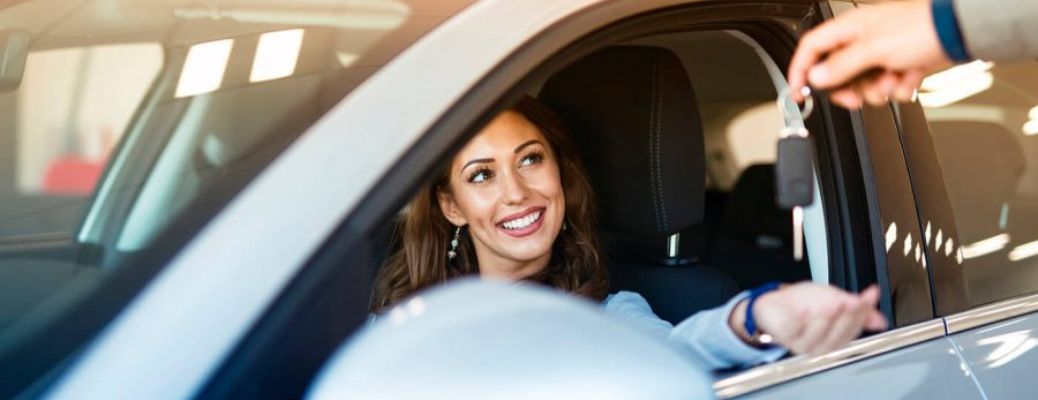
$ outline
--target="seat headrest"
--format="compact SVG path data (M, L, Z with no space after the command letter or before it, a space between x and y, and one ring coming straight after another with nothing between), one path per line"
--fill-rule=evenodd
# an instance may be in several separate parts
M705 184L704 138L695 95L687 74L678 57L667 49L644 46L614 46L591 54L553 75L542 88L539 99L557 112L567 123L573 138L581 152L600 202L601 222L605 228L627 233L650 236L668 236L703 221Z

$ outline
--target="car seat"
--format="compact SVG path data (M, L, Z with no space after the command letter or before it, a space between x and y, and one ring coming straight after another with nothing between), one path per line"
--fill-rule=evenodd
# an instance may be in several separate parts
M539 95L540 100L556 111L567 124L571 135L581 152L599 201L600 222L607 253L612 260L611 270L613 289L635 291L644 296L658 316L673 323L679 322L695 312L719 305L739 291L733 280L718 270L679 253L681 239L674 234L703 223L706 169L703 132L696 97L685 69L675 54L667 49L644 46L614 46L591 54L556 73L546 81ZM646 242L655 243L655 252L644 251Z

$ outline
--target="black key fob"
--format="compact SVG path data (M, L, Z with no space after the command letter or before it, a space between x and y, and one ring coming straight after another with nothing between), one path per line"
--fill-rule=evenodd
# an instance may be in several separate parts
M777 161L775 169L776 197L777 204L783 209L791 209L798 206L805 207L813 203L813 145L811 137L791 135L780 139L778 145Z

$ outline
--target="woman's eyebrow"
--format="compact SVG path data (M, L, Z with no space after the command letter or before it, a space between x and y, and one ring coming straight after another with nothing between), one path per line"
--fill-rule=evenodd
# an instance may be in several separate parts
M544 145L538 140L535 139L525 142L517 147L514 151L514 153L518 153L524 149L526 147L535 144L540 144Z
M479 163L491 163L495 161L493 158L484 158L480 159L477 159L471 160L466 163L459 169L459 173L465 170L469 165Z

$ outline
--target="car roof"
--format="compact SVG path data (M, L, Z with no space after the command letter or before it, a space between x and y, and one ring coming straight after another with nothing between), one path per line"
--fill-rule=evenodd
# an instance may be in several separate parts
M107 1L91 0L86 2L69 0L30 0L14 2L1 9L0 24L8 29L25 31L37 37L31 46L35 49L46 49L106 43L164 42L168 47L200 42L241 34L253 33L296 25L320 26L325 25L332 28L364 30L379 29L380 23L391 23L396 19L432 18L439 20L455 15L476 0L265 0L261 1L233 0L206 5L194 0L122 0L117 8ZM240 25L229 27L226 20L244 22Z

